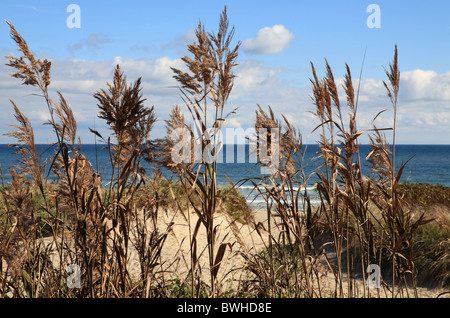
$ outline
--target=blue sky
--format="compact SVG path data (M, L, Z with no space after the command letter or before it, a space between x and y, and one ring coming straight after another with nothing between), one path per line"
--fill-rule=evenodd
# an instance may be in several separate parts
M173 105L182 103L178 91L166 87L174 84L170 67L182 67L181 56L188 54L185 44L194 40L193 31L201 20L208 31L216 30L220 12L227 6L230 24L236 26L235 40L243 43L238 60L235 90L229 100L229 108L240 107L238 113L229 120L230 127L248 128L253 124L255 105L270 106L279 114L283 113L300 129L306 142L314 143L318 137L309 134L315 126L315 119L307 112L315 110L310 98L311 60L320 75L324 75L324 57L330 64L337 79L342 78L346 61L350 67L356 82L366 49L366 57L362 77L360 101L360 129L368 129L372 118L382 109L391 109L382 81L386 79L383 66L387 67L393 56L394 46L398 44L401 79L397 143L450 144L450 23L448 17L450 1L356 1L352 0L334 1L256 1L252 0L212 1L41 1L17 1L0 4L0 56L16 54L5 19L11 22L25 39L36 56L52 60L52 89L61 91L73 109L79 126L79 134L83 142L90 143L94 140L87 127L108 131L101 119L95 119L98 110L92 93L106 86L106 81L111 81L114 65L120 63L130 82L142 75L144 96L148 106L154 106L160 121L154 131L154 137L161 137L164 132L163 122ZM47 118L45 106L38 97L29 95L37 92L31 87L22 86L18 80L7 77L11 70L0 63L0 107L5 115L0 118L0 143L13 142L10 138L2 135L12 129L6 125L15 123L9 99L13 99L33 123L37 142L53 142L53 137L47 126L40 125ZM81 28L68 28L66 21L70 14L66 9L71 3L79 5ZM380 28L368 28L367 19L372 13L366 10L371 3L380 7ZM378 120L377 125L390 125L393 113L387 112Z

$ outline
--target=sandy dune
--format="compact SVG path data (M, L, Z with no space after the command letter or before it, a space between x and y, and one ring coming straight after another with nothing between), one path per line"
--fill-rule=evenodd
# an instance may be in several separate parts
M245 262L240 252L249 252L254 253L265 246L268 240L268 233L261 230L262 236L251 226L233 222L227 214L217 213L214 224L218 226L216 242L216 250L221 243L230 243L231 251L228 246L218 274L218 281L222 283L222 288L235 287L239 280L245 278L245 271L241 270ZM172 231L166 241L162 251L163 269L179 278L185 278L190 267L190 253L189 230L187 215L183 216L180 212L167 211L159 215L159 228L166 228L169 223L173 222ZM334 297L335 285L334 275L323 260L319 272L319 279L312 282L320 292L320 297ZM200 262L203 269L203 279L209 283L209 267L208 263L206 231L202 226L197 237L198 254L203 253L200 258ZM392 297L392 293L385 287L378 289L368 289L361 280L354 280L353 289L359 297L367 297L368 292L375 297ZM436 297L446 291L438 288L434 289L418 287L418 297L429 298ZM139 263L136 253L132 250L130 261L132 275L139 275ZM255 223L262 222L267 229L267 216L265 211L255 211L254 218ZM190 217L191 234L198 216L191 212ZM344 276L343 283L344 298L346 297L348 288L347 281ZM331 248L325 251L330 260L335 256ZM409 290L409 297L414 297L413 291ZM276 233L277 229L274 225L271 230ZM450 297L448 293L439 297ZM234 223L235 231L231 228Z
M225 213L216 213L215 224L217 230L216 239L216 250L220 244L228 244L217 277L218 281L224 290L235 287L241 280L246 278L247 272L241 269L246 262L240 253L245 252L254 254L268 243L268 233L263 230L258 234L254 227L232 221L229 215ZM159 212L158 219L158 229L164 232L171 223L171 229L162 250L160 267L156 270L164 271L165 278L178 278L182 280L186 279L190 268L190 238L198 219L194 212L184 214L170 210ZM334 275L321 257L318 275L312 283L317 291L317 297L337 297L334 293L336 289ZM207 284L210 280L208 259L206 231L202 225L197 236L197 249L200 256L199 263L202 270L202 277ZM367 297L368 292L375 297L392 297L392 293L387 288L373 289L368 289L361 280L355 279L353 283L354 294L360 297ZM139 279L140 273L139 257L135 248L130 243L128 269L133 280ZM450 297L449 293L439 288L433 289L418 287L418 296L422 298ZM254 218L255 223L261 222L267 229L267 216L265 211L255 211ZM52 237L43 239L44 245L53 244L54 256L53 260L55 268L58 268L59 260ZM343 297L346 297L348 288L346 277L343 277ZM330 260L335 256L331 248L324 250ZM275 234L277 229L273 224L272 230ZM408 297L414 297L411 289Z

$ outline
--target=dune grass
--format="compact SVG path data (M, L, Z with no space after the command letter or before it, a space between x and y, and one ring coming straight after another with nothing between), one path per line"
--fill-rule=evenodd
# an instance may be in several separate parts
M68 103L60 91L53 98L48 91L51 80L51 61L35 59L26 42L9 22L12 37L22 57L7 57L14 77L38 93L50 115L47 123L55 137L53 161L45 165L35 146L33 128L25 114L11 101L17 122L8 135L16 140L14 146L21 158L9 172L13 181L0 188L0 297L326 297L369 297L377 294L366 288L356 293L356 280L367 281L367 265L376 264L389 269L390 277L381 286L393 297L417 297L417 282L430 281L449 287L449 190L445 187L399 183L405 165L395 166L395 142L400 76L397 47L386 74L388 79L385 85L394 116L393 127L371 127L362 131L357 125L359 87L354 87L351 71L347 64L344 79L344 99L340 94L330 65L325 61L325 75L320 79L312 63L312 97L320 134L318 158L321 162L310 176L305 174L305 150L300 132L282 113L280 120L271 108L256 107L255 134L251 141L258 155L265 151L279 154L279 165L274 169L274 162L258 162L271 173L259 178L241 180L255 186L254 190L266 203L265 215L268 223L254 223L251 210L235 184L221 188L217 186L217 156L220 151L220 135L229 115L236 113L237 109L228 110L228 99L233 87L240 43L232 47L234 28L229 28L226 8L220 17L218 32L207 33L201 21L196 32L196 42L187 46L191 56L182 57L189 72L173 69L189 119L185 119L181 106L175 106L166 122L167 137L156 141L150 137L156 118L154 108L145 106L140 78L130 84L118 65L114 69L113 81L93 94L98 103L99 118L106 121L112 134L104 137L98 131L90 130L107 145L113 170L107 186L82 153L82 143L77 136L76 120ZM245 259L237 289L226 289L218 278L225 255L234 248L230 243L218 242L215 217L220 211L232 215L232 233L239 237L237 222L251 227L264 244L260 249L243 248L231 255ZM174 260L165 259L162 250L174 224L158 225L158 214L168 210L185 215L190 226L186 239L189 243L188 274L182 277L169 278L163 265ZM173 149L185 136L190 137L185 145L189 150L200 149L204 155L198 161L173 159L182 155ZM141 165L142 160L153 162L174 172L178 179L165 181L157 171L149 176ZM78 289L68 286L68 264L79 265L81 281ZM308 196L307 186L313 177L317 180L319 206L312 206ZM359 139L364 133L370 137L371 152L367 158L360 158ZM139 278L131 277L129 263L132 248L138 252ZM321 286L321 277L324 267L332 274L333 289L325 293ZM208 236L206 246L199 246L198 234L202 228ZM203 250L208 255L207 265L201 265L199 252ZM370 164L371 175L362 175L361 165ZM50 185L48 177L51 170L58 180ZM44 244L43 237L50 238L52 244ZM389 143L385 131L393 133ZM427 210L435 206L434 214Z

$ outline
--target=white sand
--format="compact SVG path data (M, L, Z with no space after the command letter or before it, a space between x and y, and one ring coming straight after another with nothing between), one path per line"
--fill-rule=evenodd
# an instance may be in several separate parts
M244 260L238 252L254 250L264 246L264 242L254 229L247 225L235 222L225 213L218 213L214 220L214 225L217 229L216 236L216 251L222 243L227 245L226 251L220 266L217 278L219 282L226 284L231 284L234 279L240 279L233 276L244 272L239 270L244 265ZM163 269L175 277L185 279L191 266L190 261L191 245L190 238L194 231L195 226L198 219L197 215L193 212L184 215L180 212L166 211L159 214L158 223L160 231L165 231L170 223L173 223L172 228L164 244L162 252ZM207 250L207 238L205 226L201 225L196 238L197 248L197 255L200 255L199 264L202 269L202 277L208 283L210 279L208 251ZM131 266L130 271L131 276L139 275L139 260L135 250L132 249L130 262ZM233 232L231 224L232 222L237 230Z
M268 237L267 233L262 230L260 236L253 227L233 222L227 214L217 213L214 223L217 229L216 238L216 251L221 244L228 244L217 278L223 289L226 290L231 287L235 288L240 281L246 278L246 271L242 269L245 261L239 252L249 252L253 253L267 245ZM190 266L190 238L198 219L195 213L189 213L191 233L189 229L188 215L183 216L181 212L169 211L159 212L158 223L158 229L163 232L167 229L168 224L173 223L172 228L164 244L161 257L162 263L156 270L163 270L166 278L178 278L182 280L186 279ZM329 270L322 255L318 282L316 277L314 283L315 290L319 291L320 285L320 297L334 297L335 285L334 274ZM198 255L202 254L199 262L202 269L202 278L208 284L210 280L206 232L202 224L197 237L197 247ZM130 244L128 269L133 279L138 279L140 275L139 257L133 246ZM438 288L432 289L418 287L418 297L427 298L433 298L446 291ZM353 290L357 290L359 297L367 296L367 291L362 280L354 280ZM370 289L371 295L375 297L392 297L391 293L385 288ZM255 223L261 222L267 229L267 219L265 211L255 211L254 217ZM347 294L348 286L344 276L343 283L344 298ZM59 260L55 249L54 267L58 266ZM52 237L43 239L45 244L54 243ZM333 250L327 250L329 258L333 257ZM232 222L239 231L232 231ZM410 297L414 297L413 291L409 291ZM273 226L273 234L278 230ZM449 293L440 297L450 297Z
M262 238L253 227L234 222L238 229L238 238L230 226L232 222L229 216L223 213L218 213L214 223L218 228L216 240L216 250L221 243L229 243L232 247L227 249L218 274L218 280L224 289L231 287L236 287L238 282L246 277L245 271L241 269L245 262L239 252L249 252L253 253L267 245L268 239L267 231L261 230ZM189 227L185 217L179 212L168 211L159 215L160 228L165 229L170 222L174 223L172 230L163 247L162 259L166 261L162 268L175 275L173 277L185 278L190 267L190 254ZM317 290L321 290L321 297L334 297L335 285L335 277L324 261L324 256L322 256L319 274L319 280L312 281ZM204 281L208 283L210 279L208 258L206 232L202 224L197 237L198 254L204 251L200 259ZM392 293L385 287L378 289L372 288L368 290L362 280L354 280L353 289L359 297L367 297L368 292L375 297L392 297ZM418 296L424 298L433 298L446 291L438 288L432 289L418 286ZM255 211L254 218L255 223L261 222L267 229L267 216L265 211ZM139 275L139 263L136 254L131 252L131 274ZM195 213L190 213L191 234L198 219ZM344 276L343 283L344 298L348 293L347 281ZM277 229L272 221L272 231L276 236ZM327 251L329 258L333 258L333 251ZM414 297L413 291L409 289L409 297ZM449 293L440 297L450 297Z

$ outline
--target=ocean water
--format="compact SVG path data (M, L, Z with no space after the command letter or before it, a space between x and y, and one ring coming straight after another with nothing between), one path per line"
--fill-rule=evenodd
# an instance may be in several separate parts
M450 145L396 145L396 166L398 171L401 164L408 161L401 178L401 182L427 183L437 185L450 186ZM239 184L239 189L247 198L248 202L255 206L261 206L264 202L262 198L255 196L256 192L250 180L257 182L257 178L264 176L259 168L249 156L250 154L248 145L234 145L234 149L226 145L223 149L223 160L218 165L217 181L219 185L229 185L228 177L235 184ZM95 170L98 162L99 171L102 175L105 182L111 174L111 167L107 149L102 145L83 145L81 150L92 164ZM11 166L17 164L18 155L14 154L15 149L4 144L0 144L0 162L4 183L11 181L8 171ZM304 162L309 164L304 169L307 175L312 173L321 163L320 159L314 159L319 149L317 145L306 145ZM43 160L47 160L49 166L55 150L46 145L37 145L38 151L42 153ZM307 187L313 203L317 201L313 177ZM370 152L370 145L361 145L361 160ZM143 165L149 173L152 169L152 165L143 160ZM163 175L168 178L177 178L169 172L163 169ZM362 170L365 174L370 171L364 163ZM50 173L50 181L54 177ZM234 151L234 157L229 155Z

